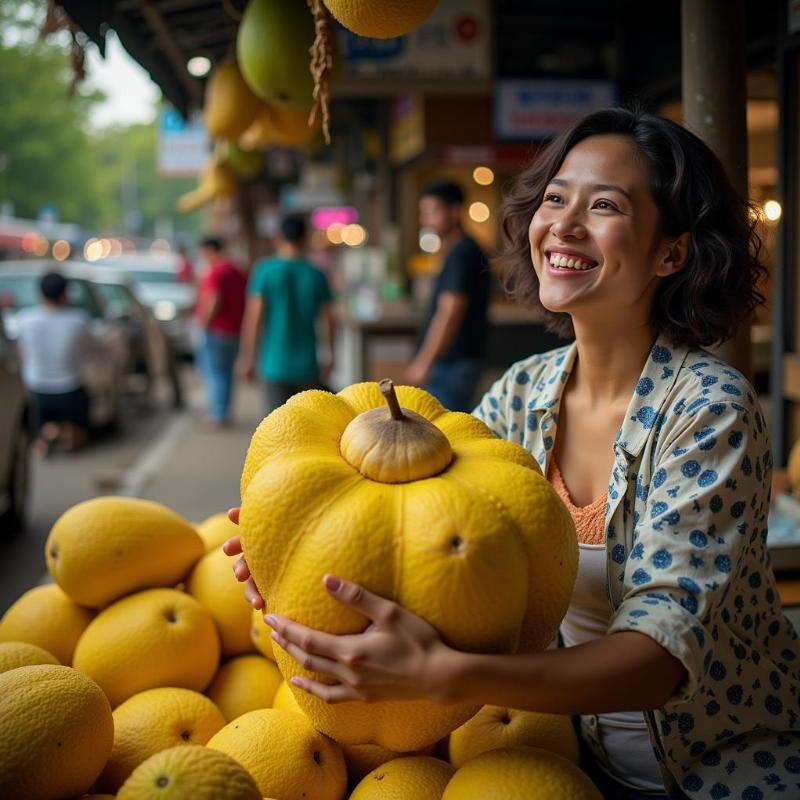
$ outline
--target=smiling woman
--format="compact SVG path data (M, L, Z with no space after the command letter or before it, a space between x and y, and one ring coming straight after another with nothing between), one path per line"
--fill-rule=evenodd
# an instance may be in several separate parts
M745 201L735 193L718 159L696 136L672 122L647 114L615 109L591 114L566 131L522 175L505 208L504 226L509 246L501 259L516 297L544 308L558 331L575 334L575 343L516 363L492 387L474 412L498 437L522 444L536 459L575 520L580 556L575 590L560 629L561 647L537 654L497 655L460 652L444 643L422 619L347 581L327 575L328 593L366 618L364 633L332 637L273 614L266 617L275 638L300 664L310 661L331 677L326 684L295 676L292 684L330 702L418 697L579 716L584 767L610 800L640 800L644 798L784 798L800 788L800 720L797 711L800 682L797 634L782 613L766 545L772 459L764 420L753 388L739 372L701 348L727 339L761 300L756 287L764 271L758 259L759 242ZM242 551L236 538L225 545L230 556ZM255 584L248 582L248 597L260 608ZM247 564L236 566L238 578L248 580Z

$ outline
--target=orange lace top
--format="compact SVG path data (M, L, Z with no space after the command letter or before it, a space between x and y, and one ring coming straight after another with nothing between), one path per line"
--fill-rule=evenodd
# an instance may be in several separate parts
M604 528L604 520L607 497L606 493L586 506L577 506L573 503L555 459L555 455L552 453L548 470L548 480L567 508L574 521L578 542L585 544L601 544L605 543Z

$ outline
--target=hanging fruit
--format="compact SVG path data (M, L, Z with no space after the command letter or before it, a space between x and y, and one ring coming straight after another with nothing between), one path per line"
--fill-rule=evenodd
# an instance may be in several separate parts
M210 136L215 139L236 140L251 124L259 105L259 101L244 80L236 63L231 61L220 64L210 75L206 87L203 113L205 126Z
M188 213L220 197L229 197L235 194L237 186L236 178L230 168L214 159L212 159L202 172L200 182L196 189L182 195L177 202L177 208L182 213Z
M323 0L332 15L347 29L361 36L382 39L392 38L404 35L419 26L429 17L436 5L437 0Z
M320 118L318 114L313 125L309 124L310 109L290 109L267 105L262 103L252 123L239 139L238 144L245 151L257 151L272 146L299 147L308 144L320 129Z

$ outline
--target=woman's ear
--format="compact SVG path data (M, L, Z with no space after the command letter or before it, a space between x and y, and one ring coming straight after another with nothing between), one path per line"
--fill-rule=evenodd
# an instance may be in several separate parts
M662 277L667 277L677 272L684 267L691 253L691 234L687 232L670 241L665 241L662 246L662 255L655 274Z

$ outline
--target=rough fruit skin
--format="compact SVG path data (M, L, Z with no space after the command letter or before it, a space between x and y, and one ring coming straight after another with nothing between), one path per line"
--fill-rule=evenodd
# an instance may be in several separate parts
M490 797L494 800L570 800L603 800L602 796L587 775L571 762L553 753L533 748L494 749L469 761L456 772L443 793L441 800L482 800Z
M20 667L41 664L59 664L58 660L50 653L42 648L26 642L18 642L13 641L0 643L0 674Z
M203 540L205 547L207 553L221 548L225 541L232 537L239 534L239 528L228 517L226 512L220 512L207 518L195 526L198 533Z
M536 652L546 648L568 607L576 572L578 551L572 518L524 448L496 438L482 422L467 414L448 412L429 394L413 387L396 387L400 405L427 418L446 435L455 454L450 466L433 478L402 484L384 484L362 477L339 453L339 439L355 415L385 403L376 383L351 385L337 395L315 390L298 394L262 422L254 435L242 472L241 536L247 563L269 611L323 631L342 635L364 630L364 617L342 606L325 592L321 578L328 572L347 578L427 619L451 646L464 651L491 653ZM445 736L479 711L477 706L443 705L425 701L326 704L309 694L295 689L296 700L318 729L344 743L377 744L400 753L419 749ZM306 673L283 649L274 648L283 679Z
M196 530L181 516L162 505L151 501L124 497L100 497L77 504L66 511L55 523L47 540L45 551L48 570L56 583L78 604L92 608L102 608L122 596L147 587L176 585L205 551L203 542Z
M211 738L207 746L226 753L238 761L256 780L262 795L288 800L342 800L346 790L347 774L341 750L336 743L317 731L305 717L295 712L265 709L248 712L227 725Z
M276 709L296 712L302 714L304 713L297 702L290 686L283 680L275 692L273 700L272 707Z
M450 762L457 768L484 752L494 749L504 749L518 747L535 747L558 754L577 765L580 761L579 743L569 716L524 711L494 706L484 706L473 718L451 733L448 745Z
M219 663L219 638L211 614L189 595L172 589L151 589L125 597L100 613L88 627L78 643L73 662L74 666L94 679L105 691L113 707L141 691L162 686L175 686L202 692L212 680Z
M112 747L113 727L111 708L100 687L86 676L69 667L57 665L35 665L21 667L0 675L0 797L30 800L50 800L80 796L90 788L104 766Z
M309 67L310 58L309 51L315 39L314 21L307 5L293 0L249 0L237 32L236 53L241 72L250 89L263 100L275 105L293 108L309 108L313 103L313 80Z
M162 687L141 692L131 697L116 708L113 713L114 727L114 742L111 755L98 781L99 788L112 792L117 791L137 766L156 753L175 746L205 745L212 736L225 725L225 719L218 707L208 698L192 690L170 687Z
M454 768L448 763L429 756L411 756L392 760L378 767L363 778L350 795L350 800L405 800L412 797L416 800L441 800L442 794L447 784L455 772Z
M230 721L249 711L272 707L275 694L282 681L281 675L274 663L260 655L244 655L227 661L220 668L206 693L221 711L226 721Z
M361 36L382 39L397 37L406 34L420 25L432 12L436 5L437 0L381 0L380 5L373 0L324 0L325 4L332 14L344 27Z
M254 652L255 647L250 637L251 616L252 608L245 598L240 584L232 570L233 560L220 549L215 549L202 557L195 565L187 581L187 591L211 613L219 633L222 656L229 657Z
M264 611L259 609L252 609L251 616L250 639L257 650L268 659L275 663L275 658L271 636L271 628L264 622Z
M235 62L224 62L213 70L206 84L203 112L205 126L211 138L235 141L251 124L260 102L249 88Z
M389 750L378 745L352 745L342 744L341 746L347 768L349 784L354 788L368 773L389 762L401 758L421 756L430 756L434 749L433 745L418 752L406 753L399 753Z
M136 768L117 794L117 800L261 800L261 794L251 775L232 758L221 752L200 746L191 745L166 749L150 757Z
M94 611L79 606L64 593L58 585L49 584L35 587L24 593L6 612L0 621L0 642L20 641L39 646L54 656L61 664L68 665L72 663L74 651L79 639L95 615Z

